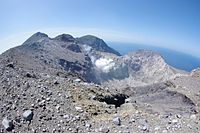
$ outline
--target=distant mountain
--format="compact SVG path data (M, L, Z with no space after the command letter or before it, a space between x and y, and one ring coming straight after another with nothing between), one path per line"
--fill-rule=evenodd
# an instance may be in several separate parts
M120 56L121 54L112 48L107 46L107 45L103 40L91 35L87 35L79 38L77 38L77 42L81 44L85 44L88 45L94 49L98 51L112 53L116 55Z
M156 53L149 51L139 51L122 56L115 50L109 47L103 40L91 35L84 36L79 38L75 38L69 34L65 34L59 35L54 38L49 38L46 34L38 32L33 35L28 39L20 46L11 49L7 51L1 55L2 59L1 62L13 62L18 66L28 70L32 70L40 72L44 72L54 74L60 71L73 73L78 75L87 81L101 84L105 82L109 82L118 80L125 81L129 79L133 81L141 82L146 84L153 83L157 81L163 81L169 79L173 77L180 72L166 64L160 55ZM120 84L126 85L126 83L124 82Z
M94 75L92 71L92 65L91 61L89 57L86 53L82 52L83 51L83 47L82 46L77 44L75 39L71 36L65 34L57 36L58 37L53 38L49 38L46 34L38 32L38 33L34 34L21 45L17 47L11 49L2 54L1 57L4 59L1 61L8 62L14 62L15 66L21 67L26 70L34 70L34 71L46 73L55 75L59 71L72 73L80 75L80 76L85 78L85 80L90 81L96 81Z

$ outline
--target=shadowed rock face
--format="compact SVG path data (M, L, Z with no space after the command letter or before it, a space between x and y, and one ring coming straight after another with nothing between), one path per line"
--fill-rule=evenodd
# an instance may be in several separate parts
M82 70L82 67L77 63L69 62L63 59L61 59L60 58L59 63L64 69L64 70L69 71L69 70L73 72L77 71L78 72Z
M74 42L75 40L76 39L72 36L68 34L61 34L63 35L59 35L53 39L55 39L55 40L67 42Z
M81 47L80 49L79 45L75 44L70 44L72 45L67 46L67 50L68 49L74 52L80 53L81 51Z
M87 35L79 38L77 38L77 42L81 44L86 44L90 46L94 49L98 51L112 53L116 55L120 56L120 53L113 49L107 46L107 45L103 40L91 35Z

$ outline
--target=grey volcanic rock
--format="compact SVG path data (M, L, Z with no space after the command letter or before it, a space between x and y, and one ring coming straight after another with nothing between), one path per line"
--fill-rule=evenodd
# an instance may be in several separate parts
M108 83L110 86L115 85L122 87L122 85L127 86L131 86L126 82L135 81L144 84L151 84L159 81L164 81L173 77L180 72L166 64L162 57L158 54L150 51L139 51L122 56L114 50L107 45L103 40L93 36L89 35L83 37L77 38L67 34L63 34L58 36L54 38L49 38L46 34L38 32L32 36L20 46L14 48L7 51L3 54L3 62L12 63L21 67L28 70L35 70L53 74L55 75L59 71L76 74L80 76L84 80L88 82L92 82L100 84L104 84ZM115 81L112 84L111 81Z
M107 46L107 45L103 40L91 35L87 35L79 38L77 38L77 42L81 44L86 44L90 46L94 49L98 51L112 53L116 55L120 56L120 53L113 49Z
M107 73L103 73L102 79L103 78L108 78L102 83L106 86L111 87L109 88L119 89L127 87L127 86L132 87L148 85L165 81L175 78L177 76L183 75L187 75L188 74L184 72L176 69L168 65L161 56L157 53L151 51L141 50L139 51L133 52L126 55L119 57L115 57L107 56L103 57L111 60L111 62L106 66L110 66L109 70Z
M125 88L121 91L128 96L131 102L135 102L139 104L145 109L150 112L153 113L159 112L160 113L166 114L169 112L174 112L177 114L182 113L180 114L187 113L194 113L197 111L196 108L194 101L191 98L184 94L174 90L173 87L172 87L165 83L159 83L155 84L146 86L130 88Z
M62 35L55 38L57 39L52 39L50 38L46 35L42 33L37 33L32 36L22 45L9 50L5 52L2 56L4 56L2 61L5 62L11 62L7 60L13 60L14 63L15 61L15 65L17 65L25 69L29 70L33 70L42 71L48 73L55 74L59 71L68 72L75 74L77 74L89 82L96 82L95 76L92 69L92 64L90 58L83 52L81 52L81 46L72 42L71 38L65 39L70 36L68 35Z
M48 38L48 35L45 34L40 32L38 32L36 33L30 37L30 38L25 41L23 45L30 45L28 46L32 45L32 47L37 46L33 43L36 42L41 39Z
M23 114L23 118L27 121L31 121L33 117L33 112L30 110L26 110Z
M194 69L191 73L191 76L196 77L200 77L200 68L196 68L198 69Z
M199 117L200 106L199 97L200 79L196 75L199 71L194 71L192 75L168 66L159 54L149 51L139 51L128 54L124 56L118 56L115 52L108 50L106 45L100 40L90 36L82 39L65 34L50 39L46 34L40 33L36 33L31 37L22 45L11 49L0 55L0 116L1 120L0 129L0 133L6 133L8 129L14 132L28 133L31 132L37 133L44 132L58 132L62 133L71 132L82 133L86 132L91 133L97 133L101 132L108 133L117 133L122 132L126 133L143 132L148 132L152 133L159 132L174 132L178 133L189 132L198 132L200 125ZM7 117L10 119L3 119Z
M113 117L113 123L116 125L121 125L121 119L119 117L115 117L114 119Z
M68 34L61 34L63 35L59 35L53 39L66 42L74 42L75 40L76 39L72 36Z
M68 49L74 52L80 53L81 51L81 49L79 45L75 44L70 44L72 45L67 46L67 50Z
M6 117L5 117L2 122L2 124L7 131L10 131L14 128L12 120L10 120Z
M134 52L127 54L129 55L125 55L123 59L128 65L130 69L129 70L132 76L136 78L141 78L142 76L142 80L144 80L148 82L148 80L154 81L158 81L163 79L169 79L169 78L177 73L176 70L171 67L167 64L165 62L163 58L157 53L150 51L141 50L139 51Z

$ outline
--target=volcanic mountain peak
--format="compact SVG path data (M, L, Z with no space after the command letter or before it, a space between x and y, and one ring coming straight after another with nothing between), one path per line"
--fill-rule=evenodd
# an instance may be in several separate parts
M75 38L69 34L63 34L56 36L54 39L56 40L68 42L74 42L75 40Z
M84 78L87 82L93 82L101 84L108 81L128 79L130 80L135 79L147 83L152 83L156 81L161 81L169 79L175 75L177 71L165 63L162 57L157 53L150 51L141 50L139 51L133 52L123 56L117 56L121 54L116 51L108 46L103 40L91 35L84 36L79 38L75 38L68 34L63 34L51 39L46 34L38 32L30 37L24 44L19 47L14 48L11 52L7 52L8 56L11 54L18 59L15 62L27 69L37 69L37 71L42 71L40 66L44 66L46 68L46 72L48 72L49 68L57 70L62 69L67 72L70 72L78 74Z
M40 32L38 32L34 34L30 37L48 37L48 35L44 33Z
M84 50L85 44L88 48L88 46L96 51L111 53L116 55L120 56L120 53L110 47L101 39L97 37L91 35L87 35L79 38L74 38L72 35L68 34L63 34L59 35L54 38L49 38L45 33L37 32L29 38L23 43L23 45L35 47L41 46L45 44L49 44L60 45L63 47L67 48L68 47L74 51L80 52L81 50L81 46ZM79 50L74 49L76 48L79 48ZM77 46L78 44L79 46Z
M105 52L113 53L114 54L120 56L121 54L115 50L109 47L108 46L103 40L95 36L91 35L87 35L79 38L77 38L78 43L82 44L86 44L90 46L94 49L98 51Z
M47 34L39 32L38 32L34 34L23 43L24 44L26 45L29 44L36 42L42 39L49 38Z

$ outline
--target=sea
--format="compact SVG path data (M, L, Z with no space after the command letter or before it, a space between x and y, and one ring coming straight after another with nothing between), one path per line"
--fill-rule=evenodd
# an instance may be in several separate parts
M108 42L108 45L113 48L119 52L123 55L128 53L129 52L135 51L143 49L144 50L149 50L154 51L160 53L160 55L164 58L165 62L172 66L173 67L190 72L194 69L199 68L200 66L200 58L193 56L192 55L181 52L180 52L173 50L159 47L147 45L142 44L124 43Z

